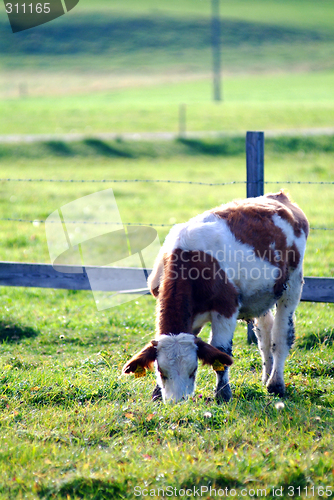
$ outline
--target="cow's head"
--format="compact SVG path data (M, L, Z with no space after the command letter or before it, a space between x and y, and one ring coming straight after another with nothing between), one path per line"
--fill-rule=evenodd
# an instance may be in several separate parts
M128 374L133 373L139 377L145 375L146 368L152 368L155 361L157 380L158 384L161 388L164 401L170 399L176 402L187 397L193 393L195 386L195 378L199 359L205 364L211 364L216 371L222 371L233 362L230 356L191 334L187 333L183 333L176 335L161 335L158 340L153 340L148 344L125 365L123 369L123 373Z

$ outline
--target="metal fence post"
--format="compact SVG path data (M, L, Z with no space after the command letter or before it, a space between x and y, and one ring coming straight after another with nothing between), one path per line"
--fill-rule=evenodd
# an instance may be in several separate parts
M212 19L211 20L212 44L213 71L213 100L218 102L222 100L221 77L221 34L220 9L220 0L211 0Z
M247 178L247 197L256 197L264 194L264 132L260 132L248 131L246 135L246 156ZM251 344L252 342L257 343L257 340L253 330L253 322L248 323L247 335L248 343Z
M246 135L246 154L247 176L247 197L256 197L264 194L264 132L252 132L248 131Z

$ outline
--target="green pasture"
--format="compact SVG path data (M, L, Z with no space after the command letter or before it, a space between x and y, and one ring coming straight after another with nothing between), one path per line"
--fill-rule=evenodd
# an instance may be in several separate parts
M268 130L275 129L330 127L333 125L334 108L334 74L331 70L325 72L267 75L253 75L234 77L226 77L223 84L224 102L219 104L211 102L211 80L207 78L195 79L190 81L146 84L142 86L132 86L105 91L62 95L29 96L22 98L13 97L0 100L0 111L2 119L0 123L0 134L19 134L79 132L88 134L92 132L113 132L178 131L178 121L179 105L183 102L187 107L187 129L192 131L215 130L229 132L243 132L248 129Z
M305 487L331 486L333 479L333 383L333 330L330 326L333 308L327 305L300 305L297 315L297 344L286 366L287 397L282 410L276 409L277 398L269 397L260 384L260 363L256 347L245 345L245 326L239 325L235 340L235 363L231 374L234 399L229 405L217 406L212 398L214 381L213 371L200 367L195 396L186 403L163 406L149 401L154 384L154 374L137 380L120 376L122 364L140 347L154 335L154 299L146 297L123 307L98 314L90 294L58 291L18 290L6 288L1 290L2 300L6 305L2 315L2 360L1 431L1 498L69 498L73 499L134 498L134 487L156 488L206 486L241 489L265 488L269 497L273 487L284 488L283 498L288 498L289 487L302 488L300 498L307 498Z
M311 0L281 0L277 1L273 0L256 0L252 2L245 0L234 0L231 2L222 2L221 7L221 14L223 18L229 18L247 20L253 22L257 22L290 25L305 27L321 27L331 29L334 21L334 14L333 5L330 0L321 0L316 4ZM181 16L192 14L203 16L204 15L209 16L211 11L211 4L210 0L181 0L183 1L172 0L167 3L158 3L152 0L146 0L138 2L131 0L125 3L120 0L114 0L111 8L112 12L134 14L159 13L174 14ZM104 11L110 8L110 3L106 0L99 0L91 4L87 0L82 2L81 8L86 11L100 10Z
M226 2L221 4L221 13L222 17L246 20L250 21L269 22L276 24L295 25L303 27L320 27L331 29L333 24L334 17L333 6L331 0L319 0L316 5L312 0L254 0L251 4L246 0L233 0L233 2ZM80 0L80 2L68 16L74 17L82 13L104 13L109 12L116 15L140 16L150 14L159 15L174 15L178 17L182 17L191 15L201 17L210 15L211 9L211 0L171 0L167 3L150 0L143 0L139 1L131 0L124 2L120 0L115 0L111 3L107 0ZM0 13L1 19L6 18L3 8Z
M332 0L235 0L221 3L222 27L223 103L212 104L210 29L210 0L172 0L163 3L150 0L81 0L71 12L49 24L13 35L4 13L0 8L0 134L47 134L77 132L87 136L82 142L66 142L58 139L42 143L0 143L0 261L50 263L44 221L53 211L78 198L112 187L123 223L154 224L162 243L170 227L205 210L246 194L245 130L282 130L333 127L334 107L334 5ZM300 303L296 315L296 342L285 368L286 396L282 401L267 394L261 383L261 365L257 347L246 343L246 324L238 323L234 341L234 364L231 370L232 402L218 406L213 399L215 373L207 367L199 367L195 395L186 402L172 406L150 401L155 382L154 373L139 379L121 376L122 365L155 335L155 300L149 295L99 313L91 292L28 288L0 287L1 306L0 315L0 500L42 499L87 500L143 498L135 493L147 488L149 498L180 497L178 489L212 488L226 495L247 498L273 497L273 489L282 492L281 498L332 498L334 494L333 456L334 354L333 304ZM334 136L299 136L270 138L267 132L265 156L265 193L285 188L308 216L311 227L303 273L308 276L334 276L334 234L333 185L319 182L334 181ZM100 132L178 132L179 104L186 104L187 131L223 131L226 136L219 139L162 141L101 141L91 135ZM36 179L68 180L127 180L132 182L40 182ZM200 334L207 341L209 325ZM35 179L32 183L5 179ZM215 498L203 490L202 499ZM137 181L183 181L179 183Z
M15 82L24 84L35 71L53 75L64 71L69 79L77 72L88 74L93 72L99 81L105 75L162 73L182 75L207 72L211 70L210 0L185 0L158 4L150 0L137 2L104 1L90 2L81 0L75 9L51 23L13 35L3 9L0 13L0 67L7 84ZM333 69L334 38L332 28L334 17L333 3L329 0L316 2L299 0L295 1L257 0L253 2L240 0L221 4L222 31L221 35L223 68L224 72L240 73L278 71L315 71ZM17 70L26 74L17 75Z
M98 313L90 294L48 290L41 290L1 289L2 302L6 304L1 320L3 342L1 346L2 380L1 409L1 499L63 498L68 499L134 498L134 487L157 488L207 486L240 490L263 488L271 499L271 488L283 488L283 498L288 498L289 487L301 488L300 498L307 498L305 487L330 486L333 482L333 352L332 305L300 305L297 315L297 344L286 365L287 396L284 409L276 409L277 398L269 397L260 383L260 362L256 347L245 345L245 326L239 324L235 340L235 363L231 374L234 399L229 405L217 406L213 400L214 373L207 368L200 368L195 396L186 403L163 406L149 401L154 384L153 374L138 380L121 376L121 366L131 355L154 335L154 299L146 297L121 308Z
M140 379L121 376L122 365L154 335L155 300L147 295L120 307L98 312L91 292L1 287L0 292L3 306L0 315L1 386L0 403L0 498L7 499L132 499L145 488L162 499L162 489L210 487L237 491L238 497L254 498L253 490L266 490L266 496L272 498L272 489L282 488L282 498L308 498L313 490L319 498L323 486L329 497L334 478L333 463L333 305L301 303L296 314L296 344L286 364L287 395L282 408L275 406L280 400L267 394L260 382L261 365L256 346L246 344L246 326L241 322L236 329L231 377L234 400L218 407L213 399L214 371L200 367L195 395L186 403L164 406L150 401L155 375ZM89 141L74 144L57 142L17 146L2 145L0 149L0 178L84 180L158 179L213 183L245 180L244 139L232 138L212 141L179 141L171 143L140 143ZM160 183L57 183L4 181L0 181L0 218L42 220L64 204L101 189L113 188L123 222L165 224L181 222L202 211L245 194L245 183L218 186ZM286 188L305 211L313 227L334 227L332 185L286 184L286 181L333 181L333 142L331 137L267 139L265 181L282 181L278 184L266 184L266 192ZM49 262L44 224L2 221L0 259L25 262ZM332 231L313 231L310 235L305 261L305 275L333 276L333 258ZM156 227L162 241L169 229ZM207 340L209 331L207 326L201 335Z
M222 36L223 104L212 104L210 12L210 2L202 0L171 2L159 5L149 0L138 2L90 2L82 0L70 13L35 29L13 34L3 12L0 19L0 134L65 133L75 131L89 134L93 132L114 132L177 131L179 104L187 104L187 130L214 130L243 132L247 129L276 129L328 127L333 123L333 83L334 39L332 29L334 10L332 2L257 0L251 3L243 0L222 4Z

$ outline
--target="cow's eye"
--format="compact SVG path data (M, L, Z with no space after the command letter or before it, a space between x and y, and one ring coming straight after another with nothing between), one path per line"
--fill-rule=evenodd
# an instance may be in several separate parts
M194 378L197 370L195 369L189 376L189 378Z
M163 381L167 380L168 377L160 370L159 370L161 378Z

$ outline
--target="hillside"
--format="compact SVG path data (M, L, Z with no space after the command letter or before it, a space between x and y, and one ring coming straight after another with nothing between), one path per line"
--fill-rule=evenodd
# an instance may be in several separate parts
M186 0L170 3L162 9L148 0L123 4L117 1L108 4L102 0L94 3L82 0L76 9L50 23L13 35L3 12L0 17L0 64L3 69L23 68L88 70L110 71L160 71L165 68L178 72L196 72L207 71L211 66L211 36L210 3L196 0L191 4ZM222 54L225 70L240 72L274 70L278 68L320 70L334 67L334 34L328 23L334 16L333 4L323 0L315 4L298 0L293 2L266 0L252 2L254 9L250 11L248 3L239 0L221 6L222 28Z

